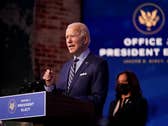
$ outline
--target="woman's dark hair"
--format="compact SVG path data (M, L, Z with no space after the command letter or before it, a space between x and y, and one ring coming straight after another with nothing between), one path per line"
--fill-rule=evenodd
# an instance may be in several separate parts
M116 78L116 87L117 85L118 79L120 75L125 74L126 74L128 83L130 87L131 93L131 97L143 96L142 95L141 88L139 82L139 81L135 73L131 71L124 71L120 73L119 73ZM120 94L117 93L116 96L118 98L120 98Z

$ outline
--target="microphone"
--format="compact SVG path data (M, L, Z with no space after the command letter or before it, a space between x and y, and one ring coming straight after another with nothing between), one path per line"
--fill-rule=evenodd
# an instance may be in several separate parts
M40 79L42 80L35 81L35 84L40 85L38 84L45 85L45 80L44 79Z
M37 80L32 82L28 82L26 83L20 88L19 93L28 93L42 91L44 89L45 81L46 80L40 79L42 80Z

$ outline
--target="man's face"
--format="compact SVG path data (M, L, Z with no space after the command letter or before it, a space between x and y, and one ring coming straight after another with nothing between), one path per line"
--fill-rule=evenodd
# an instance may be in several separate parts
M72 54L77 56L80 55L83 50L84 50L85 46L85 42L84 38L81 34L77 29L77 26L72 26L68 28L67 27L66 33L66 37L65 35L66 39L66 44L71 55Z

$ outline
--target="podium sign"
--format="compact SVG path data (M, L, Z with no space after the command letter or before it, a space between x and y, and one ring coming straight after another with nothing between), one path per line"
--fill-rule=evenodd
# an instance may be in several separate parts
M15 95L0 97L0 120L18 119L23 118L33 117L46 116L46 92L44 91L41 92L31 93Z

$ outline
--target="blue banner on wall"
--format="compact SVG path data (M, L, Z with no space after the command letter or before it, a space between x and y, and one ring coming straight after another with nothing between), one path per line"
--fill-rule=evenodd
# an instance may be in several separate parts
M16 95L0 97L0 120L18 119L23 118L34 117L45 116L46 114L46 92L43 91L43 92L32 93Z
M100 0L84 0L83 3L83 17L82 15L83 22L87 24L90 30L91 38L91 42L90 47L93 52L103 57L108 60L109 66L110 76L110 80L108 96L104 108L104 116L108 115L109 104L111 100L113 100L115 96L114 88L116 75L120 72L125 70L129 70L134 71L137 75L139 79L144 96L148 99L149 105L149 115L148 126L153 126L168 125L168 108L167 110L168 102L168 84L167 86L168 78L168 31L167 33L168 27L168 1L164 0L160 0L159 2L155 0L136 0L114 1L106 0L108 1Z

